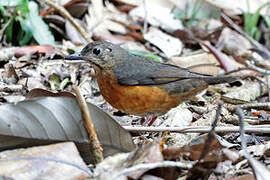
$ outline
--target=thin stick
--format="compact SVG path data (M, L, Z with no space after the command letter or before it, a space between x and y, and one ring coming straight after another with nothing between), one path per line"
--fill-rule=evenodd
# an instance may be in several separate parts
M228 61L220 51L210 44L207 43L199 39L195 38L194 39L194 40L206 47L213 55L218 61L220 65L226 72L229 71L230 65L228 62Z
M143 30L143 34L145 34L147 30L147 23L148 25L147 17L147 13L146 0L143 0L144 14L144 19Z
M92 121L91 116L86 103L85 100L81 94L79 88L76 86L74 85L72 86L75 92L77 101L80 107L80 108L82 115L82 119L84 120L85 126L89 135L89 141L91 148L92 154L94 158L93 157L95 165L103 160L102 150L103 152L103 150L99 141L95 130L94 125Z
M247 147L247 143L245 138L244 137L245 130L244 129L244 114L242 109L238 107L236 109L236 113L238 116L239 117L240 131L241 146L243 153L244 157L248 160L249 163L252 168L253 173L255 177L255 179L268 179L270 176L270 172L268 168L263 164L254 158L248 153L246 149Z
M270 102L257 103L257 102L255 103L246 103L248 104L237 105L237 107L239 107L243 109L253 109L266 110L270 110Z
M186 163L171 161L161 161L163 162L151 163L139 164L129 168L125 169L114 176L110 179L117 179L120 177L118 176L126 175L132 172L142 170L149 170L162 167L178 167L184 169L191 169L193 165L193 163Z
M202 152L200 156L199 161L203 159L207 154L209 151L210 146L215 134L213 133L215 133L215 129L217 125L218 120L221 114L221 111L223 103L222 100L218 105L218 107L216 113L215 119L211 126L211 130L208 134L208 137L205 144Z
M270 103L270 75L269 75L266 77L267 81L268 95L268 100Z
M74 19L67 10L63 7L58 5L54 2L51 0L45 0L46 3L50 6L55 9L64 17L69 20L71 24L75 27L82 36L88 43L92 42L92 39L90 39L88 34ZM38 0L42 2L44 1Z
M209 126L203 126L197 127L192 126L181 128L183 127L139 127L127 126L123 126L127 131L134 132L163 132L167 131L181 133L207 133L211 131L211 127ZM258 125L253 125L255 126L251 126L247 127L245 131L249 133L270 133L270 126L266 126L262 127ZM232 127L216 127L215 130L216 133L235 132L239 132L239 126L234 126Z
M258 67L250 62L251 61L245 61L245 62L247 66L247 67L260 73L269 75L270 73L270 71L262 68Z
M23 85L12 84L8 85L10 84L0 83L0 92L4 92L2 91L7 92L5 91L11 92L15 92L22 91L24 87L23 86Z
M222 18L236 31L245 37L257 48L262 51L266 54L267 54L268 58L270 56L270 52L263 46L258 42L251 37L246 33L236 24L226 15L223 13L221 13Z
M252 70L250 68L246 67L240 67L240 68L230 71L227 72L223 75L228 75L234 73L245 70Z
M240 132L241 146L244 152L245 151L246 153L246 149L247 145L245 141L244 140L244 114L242 109L238 107L236 109L236 114L238 115L239 119L240 128Z

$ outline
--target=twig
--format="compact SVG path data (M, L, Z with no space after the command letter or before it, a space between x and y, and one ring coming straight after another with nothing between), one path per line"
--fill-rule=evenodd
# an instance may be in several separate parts
M267 81L268 95L268 100L270 103L270 75L269 75L266 77Z
M243 109L253 109L266 110L270 110L270 102L266 102L262 103L250 103L239 105L236 106L239 107Z
M12 84L10 85L2 83L0 83L0 92L4 91L8 91L13 92L22 91L23 89L23 85Z
M81 3L84 1L82 0L72 0L68 2L63 5L64 8L65 6L65 8L69 6L73 6L72 5L77 3ZM52 8L51 8L47 9L47 10L40 13L40 16L44 17L45 16L52 12L53 12L54 9Z
M228 59L224 58L224 56L220 51L210 44L207 43L199 39L195 38L194 39L194 40L206 47L214 56L218 61L220 65L226 72L230 70L231 69L230 65L227 60Z
M183 127L137 127L127 126L123 126L127 131L134 132L162 132L167 131L181 133L207 133L211 131L211 127L207 126L201 126L197 127L192 126L181 128ZM248 126L246 129L246 132L251 133L270 133L270 126L261 126L256 125L252 126ZM216 133L233 132L239 132L239 126L234 126L232 127L216 127L215 130Z
M178 167L184 169L191 169L193 165L193 163L186 163L171 161L164 161L160 162L152 163L139 164L129 168L125 169L114 176L110 179L118 179L119 177L120 176L125 175L132 172L142 170L149 170L162 167Z
M96 164L102 161L103 159L102 150L103 152L103 150L99 141L95 130L94 125L92 121L88 107L85 101L85 100L81 94L79 88L76 86L74 85L72 86L75 92L77 101L80 107L82 115L83 121L84 119L85 126L89 135L89 141L91 148L92 153L91 154L93 155L94 163L96 163Z
M250 62L251 61L245 61L245 62L247 66L247 67L260 73L269 75L270 73L270 71L262 68L258 67Z
M223 13L221 13L222 18L235 30L239 33L245 37L257 48L266 54L267 54L268 57L270 57L270 52L263 46L258 42L251 37L246 33L236 24L226 15Z
M84 168L77 164L63 160L59 159L44 157L40 157L31 156L27 157L19 157L8 159L2 159L1 158L0 163L3 162L13 161L24 160L37 160L50 161L63 164L71 166L76 168L84 172L90 177L94 176L93 175L92 172L88 169Z
M214 137L215 129L217 125L218 120L221 114L221 111L223 103L222 100L218 105L218 107L216 113L215 119L211 126L211 130L208 134L208 137L205 144L202 152L200 156L199 161L203 159L207 154L209 151L210 146L212 141Z
M240 67L240 68L230 71L227 72L223 75L228 75L234 73L244 70L250 70L250 68L246 67Z
M143 33L144 35L147 31L147 23L148 25L147 17L147 13L146 0L143 0L144 14L144 20L143 29Z
M0 40L2 40L3 35L6 29L12 21L14 16L12 17L10 17L10 18L6 24L4 25L0 31Z
M244 137L245 130L244 129L244 123L243 118L244 120L244 114L242 109L238 107L236 109L236 114L238 115L239 119L240 129L240 133L241 145L244 157L248 160L249 163L252 168L253 173L256 179L265 180L269 178L270 176L270 172L268 168L263 164L254 158L248 153L246 149L247 147L246 139Z
M245 154L246 153L247 153L246 149L247 145L244 138L244 116L245 116L242 109L238 107L236 109L236 114L237 114L239 118L240 132L241 146Z
M92 42L92 41L89 37L88 33L76 22L67 10L63 7L58 5L51 0L45 0L46 3L50 6L57 10L63 17L67 18L70 22L78 31L82 36L88 43ZM40 0L39 0L39 1L43 2Z

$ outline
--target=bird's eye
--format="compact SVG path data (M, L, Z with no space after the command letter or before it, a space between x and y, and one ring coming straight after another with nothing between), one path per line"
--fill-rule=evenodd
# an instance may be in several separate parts
M98 55L100 54L101 50L98 48L94 48L93 50L93 54Z

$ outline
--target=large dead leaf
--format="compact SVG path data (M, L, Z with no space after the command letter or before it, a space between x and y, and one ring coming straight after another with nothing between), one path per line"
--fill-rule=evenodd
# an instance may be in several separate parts
M188 68L190 69L191 71L204 74L214 75L218 75L218 74L221 69L221 68L216 66L219 65L219 64L215 57L212 54L208 53L198 53L200 54L195 54L187 56L180 56L172 57L169 62L170 63L181 67ZM193 67L191 68L188 67Z
M181 21L175 18L172 12L173 8L175 7L173 3L169 1L165 0L153 0L149 1L146 1L130 11L129 14L134 21L139 21L139 19L144 19L146 18L148 23L156 27L160 27L166 31L168 32L172 32L179 29L183 29L183 26ZM147 15L144 13L147 12Z
M16 147L26 147L41 144L49 144L58 141L74 141L78 146L78 148L86 162L91 162L91 155L89 155L88 135L83 123L79 107L75 99L71 98L55 97L43 97L17 103L16 105L12 104L7 104L0 106L0 150L9 149ZM103 145L105 158L107 156L121 151L132 150L134 147L130 134L108 115L97 107L89 103L87 104L100 141Z
M20 149L5 151L0 153L0 176L3 176L15 179L25 180L44 179L62 179L60 180L69 179L84 179L89 176L83 171L73 166L63 163L65 162L76 165L85 170L87 170L87 166L80 157L75 145L70 142L62 143L45 146L33 147L25 149Z

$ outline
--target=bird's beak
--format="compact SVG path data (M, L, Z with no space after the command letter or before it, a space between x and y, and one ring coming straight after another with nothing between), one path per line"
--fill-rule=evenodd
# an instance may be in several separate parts
M87 57L86 56L82 56L79 54L72 54L64 57L66 58L64 59L69 60L87 60Z
M88 58L90 57L79 55L81 54L70 54L72 55L65 56L65 60L81 60L90 62L92 64L96 65L96 66L101 68L100 65L93 61Z

